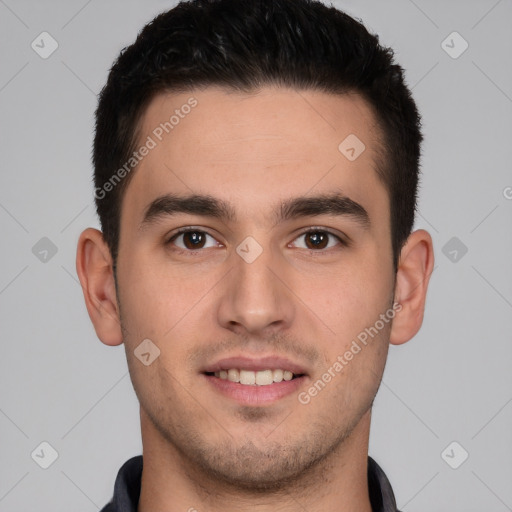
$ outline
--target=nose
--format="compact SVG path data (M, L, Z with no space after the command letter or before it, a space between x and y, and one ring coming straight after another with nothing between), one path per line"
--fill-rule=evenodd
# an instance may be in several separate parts
M296 311L292 293L286 281L286 271L283 260L269 249L263 249L261 254L253 261L244 258L237 253L232 255L233 269L226 277L218 310L218 320L221 326L239 334L246 334L268 336L280 330L287 329L292 324Z

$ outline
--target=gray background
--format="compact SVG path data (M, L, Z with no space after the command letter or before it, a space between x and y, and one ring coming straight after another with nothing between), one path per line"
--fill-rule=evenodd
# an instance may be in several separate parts
M334 3L362 20L396 51L423 116L425 135L420 210L416 226L429 230L435 241L436 267L431 280L423 329L410 343L391 349L382 385L375 403L370 453L382 465L392 483L402 511L498 512L512 510L512 375L511 368L512 248L512 142L512 4L511 0L448 1L404 0L348 0ZM74 267L76 243L82 228L99 225L94 213L90 155L96 97L117 54L155 14L175 4L162 1L55 1L0 0L0 103L1 120L0 226L1 230L0 317L2 344L0 367L0 512L96 511L110 499L116 474L123 461L141 452L138 404L128 375L123 346L107 347L98 341L88 318ZM42 59L30 45L46 30L60 45L48 59ZM46 440L58 453L58 459L46 470L38 465L44 457L30 456ZM468 43L468 49L455 59L464 44L455 31ZM58 251L53 255L49 242L49 238ZM464 449L470 455L462 464Z

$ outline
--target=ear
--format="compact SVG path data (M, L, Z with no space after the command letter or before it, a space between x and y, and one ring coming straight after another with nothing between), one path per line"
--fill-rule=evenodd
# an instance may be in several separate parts
M86 306L98 337L105 345L120 345L123 341L116 293L111 254L101 232L92 228L87 228L80 236L77 249L76 262L76 269L83 290Z
M422 324L428 285L434 264L433 244L430 234L424 230L417 230L410 235L401 251L397 270L394 302L400 304L402 308L397 308L397 312L393 320L390 338L390 343L397 345L407 342L418 332Z

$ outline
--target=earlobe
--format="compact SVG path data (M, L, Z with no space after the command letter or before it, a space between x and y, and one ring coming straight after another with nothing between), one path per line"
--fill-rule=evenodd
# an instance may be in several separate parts
M99 339L107 345L118 345L123 342L112 264L110 252L101 232L92 228L87 228L80 236L77 248L76 263L76 269L82 288L87 309Z
M417 230L410 235L401 251L396 278L396 285L394 302L399 303L402 307L393 320L390 338L390 343L397 345L407 342L418 332L422 324L428 285L434 264L433 244L430 234L424 230Z

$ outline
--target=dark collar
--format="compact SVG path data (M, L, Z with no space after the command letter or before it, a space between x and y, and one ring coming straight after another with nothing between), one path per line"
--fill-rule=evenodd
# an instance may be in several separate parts
M113 500L103 508L101 512L137 512L138 503L140 494L143 463L142 454L130 459L123 465L119 471L116 479ZM370 457L368 457L368 482L370 498L373 512L398 512L393 491L389 481L380 466Z

